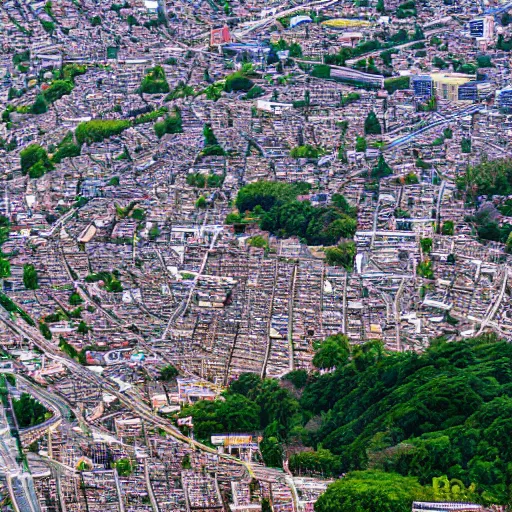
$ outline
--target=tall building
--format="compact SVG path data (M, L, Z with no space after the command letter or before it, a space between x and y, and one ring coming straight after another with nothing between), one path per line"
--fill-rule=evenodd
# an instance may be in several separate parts
M437 98L443 99L455 102L459 101L459 87L474 79L475 75L468 75L460 73L433 73L431 76L434 84L434 88Z
M223 27L214 29L212 27L210 41L210 46L216 46L224 44L233 42L233 39L228 28L225 24Z
M510 86L496 92L497 101L499 108L507 112L512 112L512 86Z
M412 86L414 93L414 97L423 99L431 98L433 94L434 90L432 77L428 75L417 75L412 77Z
M493 37L494 33L494 18L491 16L487 16L483 17L477 18L469 21L469 29L471 37L478 38L484 38L488 39Z
M484 81L478 81L474 80L466 83L459 86L458 91L458 101L478 101L484 99L489 96L492 92L491 83Z

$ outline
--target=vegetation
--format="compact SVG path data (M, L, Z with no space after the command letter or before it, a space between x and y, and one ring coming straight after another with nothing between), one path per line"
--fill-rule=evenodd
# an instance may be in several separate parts
M131 126L131 122L127 120L113 120L95 119L90 121L82 122L76 127L75 135L77 142L81 145L85 143L89 145L95 142L100 142L115 135L118 135Z
M165 366L160 370L159 380L169 382L167 381L171 381L176 378L179 374L178 370L171 364L169 364Z
M50 340L52 339L52 332L51 332L49 327L48 326L45 322L40 322L39 324L39 328L41 333L45 339Z
M356 256L356 248L354 242L343 242L334 247L330 247L325 250L326 260L329 265L336 266L340 266L344 268L348 271L351 271L353 269L355 254Z
M156 135L160 138L167 134L183 133L181 113L180 109L175 108L173 112L165 117L162 121L155 122L154 128Z
M372 177L379 179L391 175L393 172L391 168L387 163L384 158L383 154L381 152L378 159L377 164L372 170Z
M116 469L119 476L126 477L131 475L134 469L131 460L127 458L120 458L115 462L114 466Z
M318 64L313 66L311 73L312 76L318 78L326 79L330 78L331 73L331 69L330 66L323 64Z
M454 222L450 220L446 220L448 221L444 221L442 225L441 232L443 235L447 235L450 236L454 234Z
M512 375L508 369L512 361L512 345L491 335L455 342L438 339L422 354L385 352L381 343L376 341L349 347L346 338L340 335L319 343L315 357L317 366L336 368L322 375L300 376L299 385L303 390L299 402L274 379L262 379L256 374L242 374L224 394L225 400L199 402L184 409L179 415L193 417L197 438L207 440L212 433L223 431L237 432L264 429L263 456L279 466L283 445L298 436L315 451L297 452L289 458L292 472L336 476L349 472L348 476L332 485L316 505L322 510L331 511L356 510L410 511L412 499L425 499L455 501L476 500L482 502L506 503L512 478L508 469L512 456L507 434L511 428L512 404ZM317 428L302 428L313 418L318 422ZM356 472L371 467L374 471ZM424 487L433 482L433 487Z
M351 238L355 231L356 225L354 209L350 207L346 201L339 200L336 204L326 207L313 207L309 201L298 201L296 197L309 191L309 185L300 182L292 184L277 182L260 181L242 187L237 195L236 206L240 212L253 211L252 217L259 219L260 228L283 237L298 236L311 245L332 245L338 242L340 238ZM226 220L229 224L239 222L242 218L233 216Z
M223 181L224 177L219 175L213 174L205 175L201 173L192 173L188 174L186 180L188 185L199 188L206 188L204 187L213 188L221 188Z
M38 178L42 176L47 172L51 171L54 167L49 158L45 149L38 144L31 144L20 152L20 159L22 174L24 175L28 175L32 178Z
M32 264L25 264L23 268L23 282L26 289L33 290L37 289L39 287L38 280L38 276L37 272L35 268Z
M464 136L461 140L461 152L464 153L471 153L471 139L469 138L464 138Z
M491 161L485 160L474 166L469 166L464 174L456 180L458 188L474 198L480 195L499 195L506 196L512 194L512 160L508 159L500 159Z
M14 411L19 428L23 428L32 427L40 424L47 420L51 415L42 404L27 393L22 393L19 399L12 398L12 402Z
M275 466L282 466L282 443L292 435L292 428L300 422L298 415L299 407L298 402L288 390L281 387L276 379L261 379L257 374L245 373L240 376L223 395L224 400L210 401L200 401L193 405L184 407L180 415L181 417L192 416L194 421L194 432L197 438L205 441L209 440L211 434L218 432L248 432L264 430L264 440L261 444L261 451L267 464Z
M313 364L316 368L325 369L340 367L345 364L348 360L350 353L349 339L343 335L339 334L337 335L329 336L320 344L313 359Z
M397 90L409 89L410 85L410 76L401 76L397 77L389 78L384 81L384 86L387 92L391 94Z
M419 262L417 266L417 274L422 277L428 279L434 279L433 269L432 266L432 262L429 260L424 260L420 262Z
M315 512L352 512L356 511L389 512L410 512L413 500L428 500L431 493L421 485L416 477L406 477L398 474L379 471L358 471L349 474L344 478L337 481L330 485L325 493L320 497L315 505Z
M433 244L433 242L431 238L421 238L420 241L421 248L423 252L423 253L428 254L431 252Z
M294 147L290 152L290 156L293 158L309 158L314 159L318 158L326 152L321 148L315 147L306 143L305 145Z
M247 92L252 88L254 84L252 80L242 70L231 74L226 77L224 85L224 90L229 93L230 92L244 91Z
M249 246L257 248L261 248L268 249L268 241L264 237L260 235L256 235L256 236L251 237L247 242Z
M164 70L161 66L155 66L154 68L150 69L142 81L139 90L140 93L153 94L158 94L169 93L170 89L166 77Z
M11 300L8 296L1 292L0 293L0 305L7 311L11 313L15 313L19 314L22 319L30 326L35 326L35 323L31 317L27 313Z
M302 368L298 370L294 370L285 375L282 379L290 382L298 389L303 389L307 383L308 377L308 372Z
M358 152L366 152L368 144L365 138L361 136L357 136L356 140L355 151Z
M81 147L75 143L73 134L70 130L59 144L56 151L52 156L51 160L55 163L60 163L63 159L75 157L81 155Z
M93 274L86 275L85 281L89 283L103 281L106 292L117 293L122 292L123 288L121 283L118 278L117 272L114 271L113 273L105 272L101 272Z

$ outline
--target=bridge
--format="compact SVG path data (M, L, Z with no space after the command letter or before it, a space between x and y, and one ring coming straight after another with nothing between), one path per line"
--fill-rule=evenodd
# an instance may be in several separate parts
M411 133L397 138L385 145L384 151L396 148L404 145L410 142L420 135L437 127L439 127L449 123L461 117L474 114L475 113L485 109L485 105L479 104L464 108L445 118L434 122Z

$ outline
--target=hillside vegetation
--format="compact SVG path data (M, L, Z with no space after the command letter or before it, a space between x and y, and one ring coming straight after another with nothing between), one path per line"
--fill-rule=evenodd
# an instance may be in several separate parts
M373 493L381 480L384 493L387 479L413 477L411 489L421 489L421 493L406 493L406 499L419 499L431 495L431 483L441 479L452 492L446 498L470 499L487 503L508 503L512 481L512 446L509 441L512 430L512 345L487 335L454 343L436 339L425 353L387 353L378 341L350 347L345 337L337 335L318 345L314 361L317 367L332 370L324 375L297 369L280 382L274 379L263 379L253 374L242 374L225 393L225 401L201 402L187 408L181 414L194 416L195 430L199 438L207 440L211 433L225 431L264 431L262 451L266 463L279 467L286 453L292 451L288 466L295 473L338 477L342 474L370 470L374 473L361 473L357 478L370 479ZM357 480L344 484L333 484L325 499L319 501L318 510L354 510L352 501L337 501L348 490L367 488L368 482L360 485ZM402 510L402 505L381 510Z

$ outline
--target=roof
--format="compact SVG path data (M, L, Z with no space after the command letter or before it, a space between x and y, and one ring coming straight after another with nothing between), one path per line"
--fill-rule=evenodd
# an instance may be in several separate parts
M306 15L297 15L299 16L295 16L290 19L290 27L293 27L299 25L297 24L306 23L311 23L312 21L311 17L310 17Z
M431 76L433 81L441 83L449 84L454 85L461 85L465 83L474 79L474 75L468 75L460 73L433 73Z

